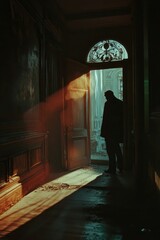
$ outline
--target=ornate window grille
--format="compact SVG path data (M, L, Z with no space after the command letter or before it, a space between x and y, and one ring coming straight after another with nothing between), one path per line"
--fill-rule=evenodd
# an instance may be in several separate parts
M120 43L114 40L105 40L97 43L92 47L88 54L87 58L87 62L90 63L107 62L117 61L121 61L124 59L128 59L128 54L124 46Z

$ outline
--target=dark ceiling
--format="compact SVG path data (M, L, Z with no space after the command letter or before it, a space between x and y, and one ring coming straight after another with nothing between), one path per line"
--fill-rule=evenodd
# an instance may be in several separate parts
M131 15L132 13L132 0L55 0L59 8L63 15L68 29L78 29L76 30L82 29L95 28L114 27L130 26L132 19Z

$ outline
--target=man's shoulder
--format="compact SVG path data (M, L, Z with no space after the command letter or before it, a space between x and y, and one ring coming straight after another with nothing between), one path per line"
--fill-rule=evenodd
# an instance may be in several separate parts
M116 101L121 104L123 104L123 100L116 98Z

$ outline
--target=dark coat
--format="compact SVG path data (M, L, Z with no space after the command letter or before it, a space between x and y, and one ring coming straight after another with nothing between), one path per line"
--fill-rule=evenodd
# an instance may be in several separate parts
M105 102L103 116L101 130L101 137L103 137L106 139L113 139L119 142L119 143L123 142L123 101L120 100L114 96L112 99L108 100Z

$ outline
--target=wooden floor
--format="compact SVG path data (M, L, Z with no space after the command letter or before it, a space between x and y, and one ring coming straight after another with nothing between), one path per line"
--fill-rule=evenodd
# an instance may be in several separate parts
M144 204L139 202L135 193L133 177L128 173L113 175L106 175L102 173L107 166L95 165L94 165L68 173L49 182L27 195L14 206L0 216L0 238L15 240L53 240L111 240L136 240L143 239L160 240L160 226L159 221L154 221L159 214L152 205L152 208L148 208L147 200Z

